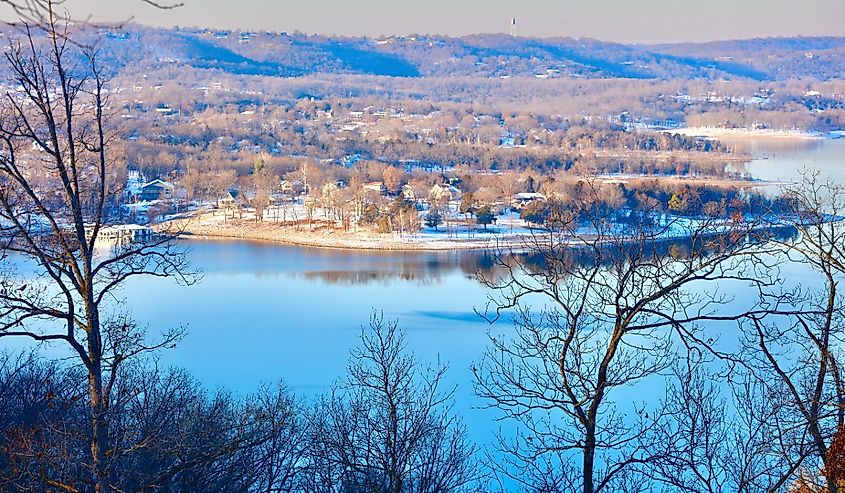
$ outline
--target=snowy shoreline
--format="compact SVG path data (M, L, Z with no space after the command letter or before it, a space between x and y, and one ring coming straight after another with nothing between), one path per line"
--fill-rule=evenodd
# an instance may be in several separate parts
M762 129L706 127L686 127L663 131L666 133L697 137L724 138L748 138L787 139L813 140L828 139L833 139L845 137L845 131L838 130L827 133L812 132L797 130L784 130Z
M532 239L547 234L543 228L523 229L518 232L492 231L475 233L478 237L447 236L443 233L436 234L422 233L401 236L393 234L382 234L365 231L344 232L339 230L297 229L277 225L233 220L227 223L203 224L189 220L178 225L180 238L215 241L255 241L303 247L355 251L413 252L486 251L506 250L516 252L532 250ZM668 227L651 240L659 242L681 241L691 238L694 230L699 236L702 232L695 229L699 220L691 218L674 217ZM593 233L585 231L563 242L576 247L595 238ZM775 221L752 226L752 230L766 229L773 230L784 228L788 225ZM705 234L723 234L728 226L716 226Z
M469 234L465 231L448 235L444 229L438 232L407 234L378 233L362 229L348 231L328 226L322 221L316 221L313 229L307 225L292 226L271 222L256 222L252 219L239 220L222 218L220 214L202 213L195 216L165 223L159 226L166 228L174 226L180 237L187 238L215 240L238 240L268 242L297 246L347 250L384 251L449 251L472 250L480 251L523 246L524 240L531 236L523 227L512 233L507 225L499 225L486 231L479 230Z

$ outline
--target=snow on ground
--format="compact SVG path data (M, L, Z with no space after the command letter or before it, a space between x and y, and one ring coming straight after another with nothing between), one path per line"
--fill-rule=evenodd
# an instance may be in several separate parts
M696 137L710 137L714 138L733 137L757 137L801 139L820 139L826 136L816 132L811 132L799 130L752 129L746 128L697 127L686 127L684 128L665 130L668 133Z
M379 233L368 226L353 225L347 229L340 227L340 223L332 219L327 211L317 209L313 211L313 222L308 220L307 212L301 203L272 208L264 214L264 221L257 221L254 211L244 210L233 212L205 208L176 218L187 233L198 236L271 241L308 246L351 249L392 250L440 250L485 249L497 247L521 248L528 238L546 232L543 228L532 227L519 217L518 212L510 211L497 217L497 221L486 228L476 224L475 219L452 215L436 229L425 226L424 219L425 211L420 212L421 231L411 233L407 232ZM693 234L721 234L736 226L730 219L717 220L662 214L654 217L654 224L649 233L651 240L667 240L688 238ZM577 229L571 239L572 243L599 235L621 238L631 236L632 232L625 223L607 224L600 232L586 223ZM783 222L773 218L767 225L776 227ZM755 219L745 218L748 224Z

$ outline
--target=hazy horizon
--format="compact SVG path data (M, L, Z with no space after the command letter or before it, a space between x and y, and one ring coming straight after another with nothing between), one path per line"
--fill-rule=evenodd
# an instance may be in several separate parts
M590 2L565 2L550 0L526 0L518 5L514 1L494 0L482 1L416 0L393 1L381 0L359 0L353 3L342 0L287 0L283 4L277 0L184 0L184 6L172 10L162 11L136 0L67 0L65 6L76 19L91 16L92 20L106 22L132 20L141 24L163 27L180 26L240 30L298 31L312 34L377 37L383 35L436 34L458 36L472 34L509 32L511 17L517 20L517 35L536 37L583 37L627 43L662 43L697 42L764 37L819 36L845 36L845 3L840 0L806 0L800 3L784 0L712 0L705 5L689 0L594 0ZM13 19L6 10L2 15L7 20Z

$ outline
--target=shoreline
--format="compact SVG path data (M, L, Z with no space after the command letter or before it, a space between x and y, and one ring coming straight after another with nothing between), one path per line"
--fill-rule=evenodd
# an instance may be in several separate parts
M190 220L176 226L180 231L177 236L184 239L195 239L213 241L238 240L314 248L354 251L419 252L448 251L488 251L500 248L511 248L524 246L525 235L512 235L501 232L499 237L474 238L446 238L426 241L416 237L402 237L362 232L348 233L340 231L333 231L328 234L322 233L318 230L306 231L292 231L288 228L278 226L278 224L266 225L245 222L228 226L198 227L191 225Z
M530 248L531 233L505 234L499 237L476 239L445 238L427 241L418 237L398 238L379 238L379 233L367 235L360 232L344 233L351 237L341 238L335 236L336 231L327 235L313 234L296 235L279 227L274 228L253 224L246 228L239 224L232 228L214 228L213 232L202 228L190 228L187 224L181 223L181 231L176 235L181 239L191 239L203 241L235 241L269 243L288 246L329 250L383 252L487 252L506 250L513 252L521 252ZM772 223L756 226L752 229L767 229L773 231L791 228L789 225ZM668 234L665 238L654 238L659 243L689 239L687 235ZM565 243L576 246L581 243L574 237ZM719 234L717 230L712 234Z
M683 127L683 128L664 130L662 131L666 133L695 137L724 138L760 138L776 140L822 140L830 137L826 134L817 133L797 130L781 130L738 128L700 127Z
M489 251L498 248L514 246L509 242L497 242L490 240L486 240L483 245L456 244L452 245L428 245L424 243L405 242L396 244L390 243L378 245L364 245L333 243L325 243L317 241L267 238L254 236L246 236L219 234L199 234L186 232L178 235L179 239L186 239L204 241L238 241L273 244L296 247L348 251L393 252L448 252L471 251Z

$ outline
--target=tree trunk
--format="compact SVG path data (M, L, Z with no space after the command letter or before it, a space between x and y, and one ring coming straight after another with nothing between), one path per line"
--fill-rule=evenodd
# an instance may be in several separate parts
M594 430L588 430L585 434L585 440L583 456L583 493L594 493L594 486L593 482L594 472L595 446L595 434Z
M102 339L98 309L94 303L87 303L89 329L88 338L88 346L90 362L88 367L89 387L89 394L91 409L91 453L94 478L94 493L104 493L110 491L109 471L107 454L110 449L109 440L109 429L107 416L108 404L103 385L102 352ZM94 293L89 293L92 299Z
M107 453L109 449L108 438L108 424L106 416L106 406L104 401L101 365L98 360L89 372L89 385L91 409L92 427L91 450L93 471L95 478L95 493L104 493L109 491L109 484L107 458Z

